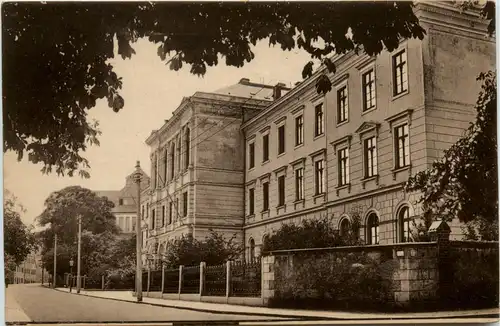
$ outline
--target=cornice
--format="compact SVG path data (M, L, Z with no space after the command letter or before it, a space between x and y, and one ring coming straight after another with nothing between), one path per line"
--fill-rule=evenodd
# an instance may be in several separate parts
M306 160L306 158L304 157L297 159L289 163L292 167L300 164L304 164Z

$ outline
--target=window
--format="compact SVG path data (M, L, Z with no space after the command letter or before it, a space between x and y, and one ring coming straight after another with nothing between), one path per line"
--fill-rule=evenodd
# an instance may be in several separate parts
M302 168L300 168L295 170L295 174L296 192L296 201L304 199L304 174L303 176L304 169Z
M132 217L132 231L133 233L136 229L136 224L137 222L136 217Z
M119 199L119 204L120 206L123 205L123 199Z
M255 204L255 192L254 188L250 188L252 189L249 189L249 214L252 215L254 214Z
M254 143L250 143L249 146L249 169L254 168L255 164L255 145Z
M279 176L278 179L278 207L285 205L285 176Z
M188 127L185 132L185 159L184 166L185 164L185 169L188 169L190 161L190 130Z
M179 219L179 198L176 198L175 207L175 214L176 220Z
M156 220L155 213L155 209L152 209L151 222L151 229L155 229L155 221L156 223L155 218Z
M365 176L366 178L371 177L377 175L377 159L376 142L376 138L374 137L370 137L364 141L364 146L365 172Z
M180 135L178 139L177 150L177 160L178 172L182 169L181 162L181 144Z
M323 109L323 105L322 103L315 106L315 136L319 136L323 134L324 132L324 120Z
M128 217L125 217L125 232L129 232L130 228L131 230L130 221L130 217L126 216Z
M251 239L250 240L250 248L249 252L250 258L250 262L252 262L252 264L255 260L255 242L253 238Z
M146 217L150 216L149 215L149 203L146 203Z
M364 102L363 111L365 111L374 108L376 104L375 83L375 76L374 71L373 69L363 74L362 80L363 88L363 104Z
M269 160L269 135L267 134L265 135L264 135L262 140L263 142L263 162L265 162Z
M281 154L285 152L285 126L283 125L278 128L278 154Z
M396 168L400 168L408 166L410 162L409 143L409 137L408 124L405 124L395 128L395 144Z
M379 242L379 222L378 217L375 213L371 213L368 218L367 229L367 243L370 244L378 244Z
M348 236L350 227L350 222L348 218L343 218L340 224L339 230L340 236L344 237L347 236Z
M185 192L183 194L183 216L186 217L188 213L188 194L189 193Z
M341 186L345 185L349 183L349 159L348 148L345 148L338 151L338 162L339 166L338 170L339 176L339 186Z
M173 220L173 204L171 201L169 204L169 215L168 224L171 224Z
M164 160L164 164L163 169L164 167L163 175L164 179L163 182L164 186L167 182L168 174L168 154L166 150L165 151Z
M172 144L171 151L171 157L170 162L171 160L170 171L170 178L172 179L174 178L175 168L175 144Z
M262 186L263 186L263 211L265 211L269 210L269 182L264 182Z
M166 220L166 210L164 205L162 205L162 226L165 226Z
M345 86L337 90L337 111L338 121L336 122L341 123L347 121L348 117L348 97L347 86Z
M393 56L393 92L394 96L401 94L407 91L408 89L407 62L406 51L404 50Z
M398 224L397 228L398 232L398 238L399 242L410 242L412 241L410 225L409 207L405 206L400 211L398 215Z
M144 216L144 212L145 208L144 205L141 205L141 218L145 217Z
M324 162L323 160L319 160L315 162L315 193L316 195L323 194L325 189L324 188Z
M295 145L297 146L303 144L303 116L301 115L295 118Z

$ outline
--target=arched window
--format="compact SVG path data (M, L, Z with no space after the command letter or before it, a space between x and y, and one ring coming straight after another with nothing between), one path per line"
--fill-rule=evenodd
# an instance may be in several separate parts
M252 262L252 264L255 260L255 242L253 238L251 238L250 241L250 247L249 254L250 262Z
M343 237L348 235L350 227L350 222L348 218L343 218L340 223L339 229L340 235L341 236Z
M403 206L398 213L397 221L398 241L401 242L411 242L410 221L409 207L407 206Z
M185 160L184 165L185 163L185 169L188 169L190 162L190 129L188 128L186 128L185 137L185 141L184 139L185 145L185 149L184 147L185 153Z
M182 141L181 143L181 138L179 135L178 139L177 150L177 157L178 163L177 161L178 170L180 171L182 169L181 162L181 149Z
M366 229L367 233L367 244L378 244L379 242L379 221L378 217L376 213L372 213L368 216L367 221Z
M171 147L170 160L171 164L170 165L170 171L171 169L170 178L172 179L174 178L175 168L175 143L172 143Z
M168 153L167 149L165 149L164 156L164 164L163 169L164 167L163 176L163 184L166 185L168 177L167 178L168 170Z

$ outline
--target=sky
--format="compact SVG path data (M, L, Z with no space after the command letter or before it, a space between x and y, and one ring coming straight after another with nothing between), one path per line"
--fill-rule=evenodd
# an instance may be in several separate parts
M26 210L22 217L25 224L32 224L34 220L44 209L44 200L53 192L72 185L78 185L94 190L120 190L124 185L126 176L133 172L137 159L145 171L149 174L149 148L144 142L153 129L159 129L165 119L169 119L172 113L179 105L183 97L189 96L198 91L210 92L236 83L242 78L273 85L279 82L284 82L289 86L300 80L303 65L310 59L308 54L300 50L288 51L283 52L279 47L270 47L266 41L262 41L253 48L256 59L240 68L226 66L224 60L220 60L219 65L215 67L208 67L206 75L201 77L190 74L189 67L185 66L178 72L172 71L157 56L156 46L144 40L140 40L133 46L137 53L132 58L124 60L118 56L110 62L114 65L116 73L123 78L123 87L121 94L125 100L125 107L117 113L107 106L106 101L100 101L89 113L89 119L99 120L101 133L99 147L92 146L83 154L89 161L91 178L83 179L78 176L72 177L60 177L55 174L43 175L40 171L42 166L31 163L25 159L18 163L16 153L8 152L4 154L4 187L16 196L18 201Z

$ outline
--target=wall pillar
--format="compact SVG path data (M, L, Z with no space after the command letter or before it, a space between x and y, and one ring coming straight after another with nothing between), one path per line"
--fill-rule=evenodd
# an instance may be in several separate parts
M178 296L180 300L181 290L182 292L183 275L183 270L184 266L182 265L180 265L179 268L179 279L178 286L179 284L178 291Z
M268 306L270 301L270 300L274 298L275 292L274 285L275 275L274 270L275 256L263 256L261 259L261 274L262 272L261 279L262 284L261 287L261 291L262 301L264 306Z
M163 296L165 281L165 267L163 264L162 268L162 272L161 287L161 296Z
M437 294L439 299L442 304L446 305L449 297L449 294L452 289L453 285L451 281L453 280L452 269L451 270L452 263L449 258L450 246L450 242L449 238L451 233L451 229L445 221L442 220L433 222L429 230L430 239L437 242L438 276L437 274L438 284L438 290Z
M226 300L228 303L229 299L228 299L231 295L231 261L227 261L226 264Z
M204 262L200 262L200 290L199 288L200 297L204 295L205 287L205 271L206 263Z

